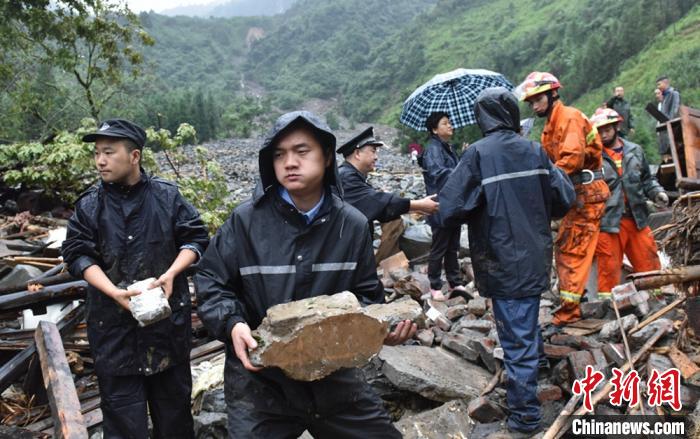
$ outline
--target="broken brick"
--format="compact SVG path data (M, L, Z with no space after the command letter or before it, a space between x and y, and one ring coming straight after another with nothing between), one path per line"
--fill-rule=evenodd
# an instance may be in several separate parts
M586 366L590 365L595 367L596 364L593 355L588 351L575 351L567 355L567 359L570 367L571 375L574 379L580 379L584 377L586 370Z
M573 353L571 352L576 352L576 349L568 346L559 345L555 345L544 343L544 351L545 355L549 358L560 359L566 358L568 354Z
M542 403L554 401L559 401L563 399L563 391L559 386L551 384L543 384L538 386L537 397L541 404Z
M498 405L491 401L487 397L483 396L470 401L467 410L470 418L482 423L490 423L505 418L505 413Z

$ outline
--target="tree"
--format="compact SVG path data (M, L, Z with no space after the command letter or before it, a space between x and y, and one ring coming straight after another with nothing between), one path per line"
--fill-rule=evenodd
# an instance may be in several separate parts
M116 2L101 0L33 0L7 1L3 0L0 4L3 21L0 25L0 78L8 88L24 76L32 74L31 62L16 63L18 57L56 66L73 76L82 90L90 114L98 121L101 110L120 88L127 76L138 77L143 59L137 45L151 45L155 42L140 26L138 17L130 11L123 1ZM25 69L16 69L15 65L22 65Z

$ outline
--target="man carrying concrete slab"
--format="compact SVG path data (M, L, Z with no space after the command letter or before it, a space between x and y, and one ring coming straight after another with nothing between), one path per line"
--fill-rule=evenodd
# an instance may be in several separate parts
M225 393L228 410L229 437L262 438L297 437L307 430L316 437L400 438L381 401L368 386L358 369L342 369L320 380L305 382L289 379L277 368L258 369L249 362L248 351L258 345L251 335L251 328L257 328L270 306L295 300L349 290L364 304L384 302L383 290L377 278L371 240L367 230L367 218L341 199L335 160L335 137L325 123L312 113L299 111L282 115L270 131L259 154L260 181L252 198L238 206L213 239L199 266L199 271L195 277L199 315L210 333L226 343ZM402 343L416 332L416 325L404 320L387 337L386 344Z

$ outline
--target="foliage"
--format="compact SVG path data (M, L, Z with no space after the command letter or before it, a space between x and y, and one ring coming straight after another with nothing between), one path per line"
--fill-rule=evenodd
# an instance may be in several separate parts
M259 99L249 96L242 96L235 99L222 116L222 127L227 137L250 137L253 131L257 131L262 128L258 119L270 111L270 103L266 100Z
M44 144L36 142L0 145L0 159L3 181L10 186L21 186L27 189L41 189L47 194L72 204L83 191L97 180L93 156L94 144L81 142L82 136L94 130L95 123L94 119L85 119L80 129L75 132L61 131L49 142ZM194 172L185 176L182 169L187 161L181 146L196 141L196 131L190 124L181 124L174 136L168 130L147 128L147 146L142 153L142 165L147 171L174 181L179 185L181 193L199 210L205 223L213 233L223 222L235 206L228 198L228 190L225 177L217 161L209 157L205 147L195 147ZM158 149L168 156L169 168L162 171L156 161L152 148Z
M228 190L225 176L218 162L210 157L206 148L199 146L194 148L195 155L194 159L195 173L184 175L182 168L187 160L183 153L182 146L189 142L196 142L196 130L190 124L181 124L173 137L168 130L162 129L156 130L152 128L147 129L148 144L155 149L161 150L166 157L170 167L166 170L157 170L156 173L177 183L183 196L197 208L201 215L202 219L212 234L221 226L235 205L228 197Z
M93 153L93 146L80 140L83 135L94 128L94 121L87 119L83 123L81 129L74 133L64 131L60 132L48 143L31 142L6 145L0 145L0 161L3 171L3 180L10 185L22 185L29 188L38 188L72 203L81 192L95 180L97 176L92 159Z
M436 0L403 0L399 2L389 2L381 0L348 0L336 1L302 0L292 6L267 36L253 45L248 56L246 68L248 74L274 93L272 98L277 99L277 93L281 93L279 104L286 108L309 97L328 98L337 96L352 77L366 68L374 48L391 35L404 27L418 14L433 5ZM387 71L391 77L402 72Z
M14 49L13 53L26 65L31 64L35 57L42 63L58 67L72 77L82 89L91 116L97 120L105 104L112 98L124 81L125 76L138 77L143 58L136 45L152 45L154 40L139 26L138 17L131 12L125 4L98 0L77 0L57 1L26 0L15 2L2 2L2 10L4 19L3 34L11 39L0 39L3 50ZM16 52L17 47L12 43L13 38L22 41L21 50ZM7 74L12 70L3 63L3 69ZM31 69L21 73L31 77Z

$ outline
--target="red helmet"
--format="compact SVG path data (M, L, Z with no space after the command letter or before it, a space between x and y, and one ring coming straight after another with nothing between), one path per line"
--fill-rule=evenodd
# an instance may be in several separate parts
M559 80L553 75L547 72L538 72L536 71L529 74L521 85L523 91L523 95L521 96L521 100L526 100L531 97L550 90L555 90L561 87Z
M613 109L605 108L598 108L595 112L590 119L596 129L597 128L610 124L621 122L623 119L623 117Z

